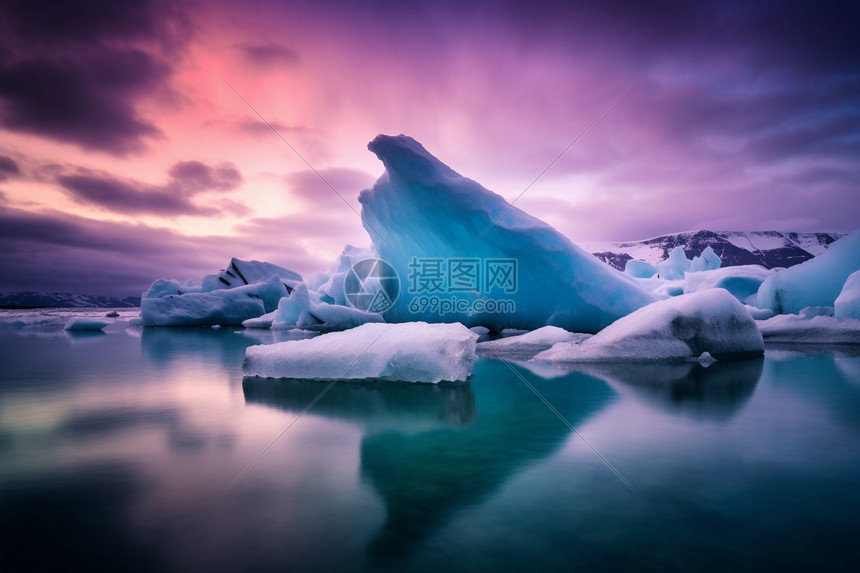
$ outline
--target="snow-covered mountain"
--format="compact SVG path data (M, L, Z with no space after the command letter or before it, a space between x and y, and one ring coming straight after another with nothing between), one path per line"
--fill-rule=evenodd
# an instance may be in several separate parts
M87 307L110 308L127 308L140 306L140 299L136 297L129 297L122 299L106 296L65 293L17 292L0 296L0 308L76 308Z
M626 242L596 242L580 243L579 246L614 267L623 270L628 259L635 258L654 264L667 258L670 251L679 246L683 248L688 258L698 256L709 245L722 261L722 267L752 264L762 265L767 268L788 267L801 263L824 252L831 243L844 235L837 233L807 233L764 231L737 232L733 231L716 232L705 230L699 230L659 236L645 240Z

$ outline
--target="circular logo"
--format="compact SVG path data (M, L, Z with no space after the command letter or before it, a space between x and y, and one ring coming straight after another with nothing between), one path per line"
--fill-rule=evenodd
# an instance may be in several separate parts
M400 280L394 268L384 260L372 258L359 261L350 268L344 280L344 291L347 302L354 308L365 311L381 313L389 309L395 303L400 291Z

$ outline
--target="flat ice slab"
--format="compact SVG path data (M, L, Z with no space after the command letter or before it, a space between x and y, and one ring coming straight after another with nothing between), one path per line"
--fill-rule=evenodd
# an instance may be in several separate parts
M765 341L770 342L788 343L845 344L860 344L860 320L850 318L842 320L829 316L803 316L794 314L776 315L768 320L757 321Z
M561 328L552 326L546 326L536 330L514 336L477 343L477 354L493 358L502 358L514 360L526 360L560 342L580 342L592 336L588 334L570 332Z
M683 295L653 303L618 320L592 337L580 342L561 342L536 356L533 360L549 362L583 362L666 361L696 358L706 351L715 359L728 359L761 356L764 351L762 336L748 311L738 300L724 289L710 289L698 293Z
M243 367L245 375L269 378L291 378L325 380L352 380L375 379L394 381L437 383L441 381L464 381L471 375L478 335L458 323L429 324L422 322L392 324L370 323L345 331L326 334L312 339L281 342L277 344L252 346L247 348Z

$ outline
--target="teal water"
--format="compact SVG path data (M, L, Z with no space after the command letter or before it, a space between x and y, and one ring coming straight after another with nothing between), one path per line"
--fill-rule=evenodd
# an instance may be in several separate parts
M469 385L336 384L304 415L297 417L327 385L303 381L242 380L244 347L266 341L272 334L228 329L114 329L105 335L72 335L55 328L0 329L0 571L120 570L125 571L671 571L856 570L860 474L860 352L850 348L769 348L765 359L730 364L635 367L593 366L550 379L498 361L479 359Z

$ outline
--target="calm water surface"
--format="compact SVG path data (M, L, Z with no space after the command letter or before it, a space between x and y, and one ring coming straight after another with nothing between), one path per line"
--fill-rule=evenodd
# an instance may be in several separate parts
M765 359L729 364L642 367L594 366L549 379L497 361L479 359L469 385L336 384L300 420L296 418L325 387L325 383L242 379L241 364L247 345L272 342L271 333L227 329L127 329L118 322L105 334L73 335L48 326L0 329L0 570L246 571L669 571L856 570L860 483L860 352L847 348L769 348ZM576 433L534 395L526 380L576 429Z

